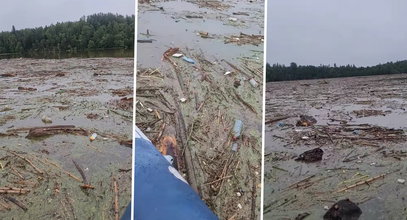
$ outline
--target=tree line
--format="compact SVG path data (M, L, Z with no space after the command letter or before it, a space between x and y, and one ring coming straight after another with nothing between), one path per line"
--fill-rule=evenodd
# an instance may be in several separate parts
M267 62L266 69L266 82L275 81L281 81L296 80L311 79L332 78L343 77L360 76L377 75L392 74L407 73L407 60L402 61L392 62L388 62L384 64L379 64L374 66L366 67L357 67L354 65L349 65L337 66L335 63L334 66L326 65L315 66L309 65L298 65L294 62L287 66L279 64L275 64L271 65Z
M0 33L0 54L13 53L50 52L72 52L93 49L121 48L125 49L134 48L134 34L135 16L125 16L109 13L100 13L81 17L79 21L69 22L63 22L44 27L30 28L20 30L16 30L13 25L10 31Z

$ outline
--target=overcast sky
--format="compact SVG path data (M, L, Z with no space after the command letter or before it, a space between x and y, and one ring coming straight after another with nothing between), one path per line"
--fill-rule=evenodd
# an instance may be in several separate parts
M407 0L268 0L267 61L271 64L277 63L284 64L295 62L302 65L309 64L313 65L326 64L354 64L358 66L374 65L386 62L407 59Z
M64 21L77 21L84 15L90 15L96 13L103 12L105 13L110 12L125 15L130 15L134 14L135 8L135 0L15 0L5 1L0 8L0 31L10 31L13 24L18 29L43 26L53 24Z

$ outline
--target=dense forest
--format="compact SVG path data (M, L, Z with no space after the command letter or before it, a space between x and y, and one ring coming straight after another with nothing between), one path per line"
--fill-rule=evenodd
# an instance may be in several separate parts
M134 48L134 34L135 16L124 16L110 13L106 14L100 13L85 17L84 15L79 21L71 22L65 22L54 24L49 26L16 30L14 25L9 32L0 32L0 54L14 53L51 52L67 52L82 51L92 49L123 48Z
M300 80L305 79L317 79L326 78L345 77L356 76L379 75L390 74L407 73L407 60L403 60L405 61L391 62L387 63L369 67L356 67L355 65L337 66L322 65L318 66L307 65L303 66L292 63L288 66L277 64L271 65L267 63L266 70L266 82L275 81Z

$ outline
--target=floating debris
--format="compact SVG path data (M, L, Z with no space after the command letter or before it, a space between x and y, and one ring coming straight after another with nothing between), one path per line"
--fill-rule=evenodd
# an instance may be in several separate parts
M172 57L179 58L183 56L184 55L180 53L176 53L172 55Z
M354 203L348 199L344 199L339 201L332 206L326 213L323 217L324 220L358 220L362 213L362 210Z
M48 123L52 123L52 122L51 118L47 117L48 116L44 116L41 118L42 122L47 124Z
M249 80L249 82L252 86L256 88L258 85L257 81L256 80L252 78L252 79Z
M305 115L301 115L300 118L299 122L298 120L296 126L303 126L308 127L306 126L311 126L317 123L317 121L314 117Z
M235 44L240 45L251 44L257 46L263 43L264 37L263 35L250 35L242 33L239 34L241 35L234 35L227 37L225 35L225 39L224 43L228 44L229 43L237 43Z
M192 19L200 18L199 19L204 17L200 15L187 15L184 17Z
M302 220L309 216L311 214L306 212L304 213L298 214L295 219L296 220Z
M243 12L234 12L231 14L235 15L239 15L250 16L249 13Z
M98 134L94 133L89 137L90 141L94 141L96 139L97 135Z
M18 90L23 91L37 91L37 89L36 88L24 87L20 87L22 86L18 87Z
M243 126L243 122L240 120L235 120L235 122L233 128L233 140L237 140L241 135Z
M182 59L187 62L193 64L195 64L195 61L192 59L185 56L183 56Z
M137 42L140 43L153 43L153 39L138 39Z
M322 160L323 154L324 153L322 149L318 148L314 148L316 149L309 150L304 152L305 153L300 154L298 158L294 159L297 161L310 162L316 162Z

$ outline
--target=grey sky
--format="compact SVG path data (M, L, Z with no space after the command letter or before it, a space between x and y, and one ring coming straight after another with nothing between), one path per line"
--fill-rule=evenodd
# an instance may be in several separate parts
M76 21L82 16L102 12L106 13L109 12L125 15L130 15L134 14L135 8L135 0L15 0L11 1L7 1L7 3L3 2L2 7L0 7L0 31L10 31L13 24L18 29L42 26L64 21Z
M407 59L407 0L268 0L267 61L271 64L277 63L286 64L293 62L304 65L309 64L313 65L326 64L354 64L358 66L374 65L386 62Z

